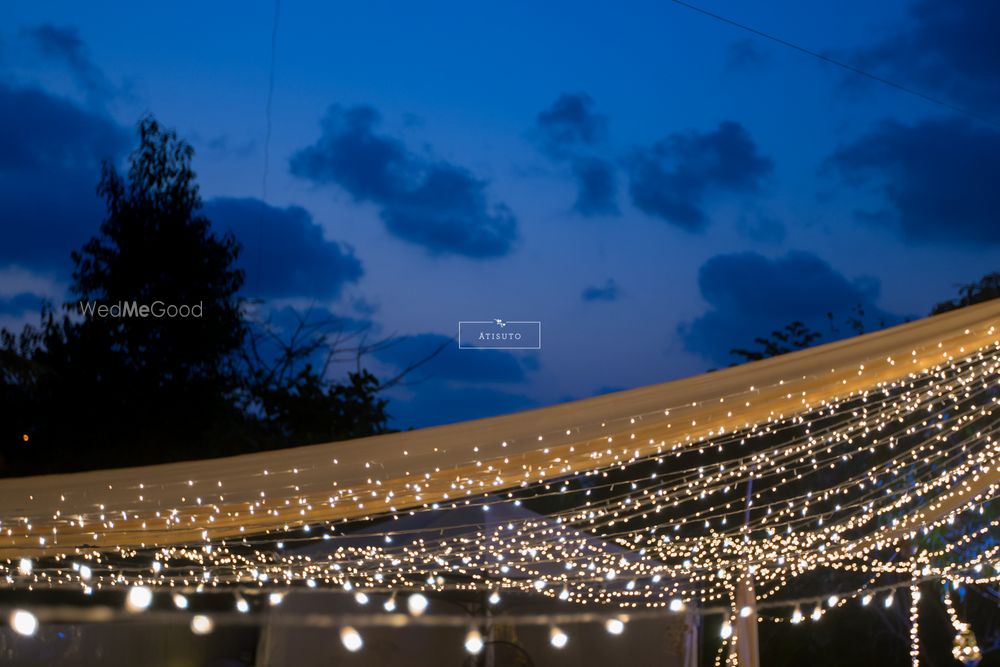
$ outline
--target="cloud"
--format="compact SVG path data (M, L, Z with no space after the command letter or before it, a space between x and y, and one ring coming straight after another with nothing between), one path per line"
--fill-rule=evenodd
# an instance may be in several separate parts
M709 305L709 310L693 321L679 326L678 332L686 348L722 366L738 360L728 352L735 347L753 347L754 337L765 336L796 320L823 334L824 342L849 332L831 332L827 313L832 313L838 328L858 305L863 309L867 329L899 322L903 318L880 310L876 304L879 293L879 282L870 278L850 280L814 254L803 252L791 252L783 257L770 259L756 253L721 254L708 260L699 270L699 286L702 297Z
M25 314L33 312L35 313L40 312L42 305L45 301L44 297L31 293L23 292L9 297L0 297L0 315L7 316L21 316Z
M244 290L256 296L271 298L305 296L321 299L337 298L345 284L357 281L363 274L362 265L351 249L324 237L323 230L306 210L297 206L275 207L253 198L216 198L207 202L203 210L217 231L231 230L244 247L239 262L248 275Z
M599 154L598 148L607 137L607 116L593 112L594 101L585 93L566 93L559 96L552 106L538 114L532 135L543 154L555 162L569 164L577 189L577 198L573 206L574 211L584 216L613 215L619 212L616 200L617 195L616 168L612 162Z
M411 379L415 380L431 378L441 380L480 383L519 383L527 378L526 371L538 369L537 357L533 355L519 355L512 352L496 349L461 350L452 338L437 333L424 333L397 337L387 345L376 350L373 354L377 360L401 370L426 358L436 351L441 349L434 357L419 367Z
M763 64L770 59L770 52L761 48L758 40L748 38L737 40L729 44L726 50L726 69L731 72L742 70Z
M829 158L828 164L836 168L852 183L858 185L871 184L881 191L891 210L859 211L859 217L873 225L888 227L899 233L904 240L915 243L939 243L970 246L1000 246L996 214L1000 207L1000 190L996 187L995 176L1000 170L1000 132L958 119L924 120L914 126L892 121L885 122L872 132L841 148Z
M541 149L552 157L567 157L583 146L593 146L603 141L607 133L607 116L593 112L594 101L585 93L561 94L550 108L539 113L536 120L536 125Z
M603 286L589 286L584 289L581 294L581 298L585 301L589 302L596 301L616 301L620 295L620 290L617 284L614 280L609 278Z
M909 4L907 21L899 22L901 27L887 35L872 47L856 51L853 56L860 66L874 69L904 83L918 86L927 91L941 93L963 104L979 107L986 114L1000 103L1000 88L997 84L997 73L1000 69L1000 41L996 37L996 26L1000 24L1000 3L984 0L977 2L955 2L951 0L918 0Z
M60 27L49 24L44 24L39 26L22 30L21 36L46 59L64 65L77 84L91 100L98 101L106 100L116 94L116 89L97 65L92 62L83 41L75 28Z
M129 132L103 113L84 109L68 100L31 87L16 87L0 81L0 211L0 231L4 240L0 245L0 264L15 263L26 268L70 272L70 251L80 246L98 230L105 209L95 191L100 175L101 158L118 160L129 146Z
M389 231L397 237L425 248L434 255L452 254L476 258L500 257L509 253L517 236L517 222L511 211L503 204L489 205L486 191L487 182L476 177L463 167L444 161L433 161L413 153L399 140L376 132L380 117L376 110L368 106L343 107L335 105L329 109L321 124L322 134L315 144L297 151L291 158L290 167L293 175L319 185L336 185L352 196L355 201L375 203L380 209L380 215Z
M649 147L635 150L629 162L630 194L635 206L649 215L660 218L689 232L702 232L707 226L707 216L704 210L705 201L709 194L758 192L763 180L772 173L773 166L771 160L760 155L748 132L740 123L726 121L710 132L689 131L684 133L675 133Z

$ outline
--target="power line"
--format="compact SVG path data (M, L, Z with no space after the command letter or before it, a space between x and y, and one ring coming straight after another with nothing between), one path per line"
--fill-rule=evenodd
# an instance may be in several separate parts
M678 5L708 17L813 57L851 72L952 111L968 116L980 122L999 128L1000 124L995 120L921 91L862 69L819 52L807 48L771 34L710 11L682 0L670 0Z

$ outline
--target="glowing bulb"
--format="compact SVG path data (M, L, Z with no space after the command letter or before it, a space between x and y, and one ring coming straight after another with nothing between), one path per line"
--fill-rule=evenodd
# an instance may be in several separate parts
M420 616L425 612L429 604L427 598L423 595L417 592L416 594L410 595L407 600L407 608L410 614L414 616Z
M623 620L615 618L606 621L605 628L609 634L621 635L625 628L625 624Z
M81 565L79 569L80 576L84 580L89 580L92 575L92 571L90 567L86 565Z
M894 601L894 597L892 593L889 593L891 594L887 595L884 601L884 605L887 609L888 608L892 606Z
M192 617L190 624L191 632L197 635L205 635L211 633L214 627L214 623L207 615L197 614Z
M187 609L188 605L188 599L184 595L180 594L174 594L172 599L174 604L176 608L181 609Z
M481 634L478 629L471 629L466 636L464 644L466 651L471 654L477 654L481 652L484 647L484 642Z
M569 599L570 595L568 589L564 587L559 594L559 599L564 601Z
M354 597L355 600L358 604L363 605L367 604L369 601L369 597L363 592L357 592Z
M732 636L733 630L731 624L728 622L724 622L721 627L720 632L720 636L723 640L728 639Z
M493 591L488 598L489 604L494 605L498 604L500 601L500 594L495 591Z
M21 558L18 565L18 572L23 576L27 576L31 575L33 567L32 559L27 558Z
M146 609L152 604L153 594L151 589L145 586L134 586L129 589L126 601L126 607L131 611L141 611Z
M248 601L242 597L237 597L235 605L238 612L243 613L249 612L250 608Z
M812 620L817 621L821 618L822 614L822 610L819 604L817 604L813 611L811 615Z
M34 614L25 610L16 610L10 615L9 622L12 629L19 634L26 636L34 635L38 627L38 621Z
M669 609L674 612L678 612L684 609L684 602L680 599L672 599L669 604Z
M830 595L827 601L828 606L832 608L836 606L837 605L839 601L839 597L836 595Z
M739 610L739 614L741 618L746 618L750 616L752 612L752 608L749 606L744 606Z
M569 637L558 627L553 627L550 631L550 644L557 649L562 649L567 645Z
M796 607L791 617L790 622L793 624L798 624L802 622L803 616L800 609Z
M340 632L340 638L343 645L349 652L355 652L361 649L363 645L363 640L359 633L352 626L344 626Z
M271 592L268 598L270 606L275 606L279 605L283 602L284 594L276 592Z
M867 594L863 597L861 602L862 606L868 606L872 600L873 599L871 594Z

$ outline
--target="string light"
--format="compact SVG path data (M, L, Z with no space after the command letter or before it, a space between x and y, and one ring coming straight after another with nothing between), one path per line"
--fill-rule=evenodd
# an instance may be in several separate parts
M478 629L472 628L467 634L464 643L465 650L469 653L474 655L480 653L484 647L484 642L481 634Z
M296 585L350 591L361 605L371 593L406 592L411 623L427 610L427 594L452 590L478 593L497 606L501 590L534 594L580 604L717 614L731 598L736 573L749 572L757 591L757 602L724 613L746 618L765 605L793 608L791 623L802 622L801 604L818 621L824 610L860 598L863 607L885 591L887 608L901 577L921 577L1000 581L982 570L1000 556L987 537L999 525L982 511L1000 492L997 387L1000 379L1000 346L993 320L989 308L932 321L934 334L917 346L911 333L896 346L832 368L805 365L803 371L679 405L664 405L628 417L600 415L547 432L477 444L467 460L450 460L443 446L406 459L407 475L392 478L388 446L368 451L359 475L347 460L312 461L306 470L295 453L256 476L157 479L155 497L148 480L88 491L84 504L78 487L60 489L59 500L27 499L17 521L3 522L8 543L40 557L0 565L12 587L82 588L85 592L127 586L126 608L137 611L151 606L154 589L182 593L230 586L246 592ZM823 569L869 579L856 590L789 601L787 593L792 580ZM907 549L919 534L956 524L972 527L918 558ZM481 516L457 531L440 531L440 520L420 524L421 515L466 508ZM564 509L543 517L528 513L521 502L558 495ZM363 542L338 520L369 521L390 519ZM301 547L324 540L324 558L308 557ZM748 478L753 481L754 496L741 497ZM250 604L240 596L236 609L249 613ZM66 558L88 561L69 571ZM382 606L387 613L397 608L392 596ZM601 618L610 632L617 618Z
M426 610L428 606L428 599L423 595L419 593L411 594L407 599L407 609L410 614L414 616L421 616Z
M349 652L356 652L361 649L363 645L363 641L361 636L356 629L351 626L344 626L340 632L340 638L343 645Z
M17 633L24 636L30 636L34 635L38 628L39 623L36 617L30 611L22 610L16 610L9 616L9 623L12 629Z
M172 597L173 602L176 608L183 610L188 608L189 603L187 597L179 593L175 593Z
M623 619L619 618L610 618L605 623L605 628L607 632L613 635L618 635L622 634L625 628L625 623Z
M563 649L568 643L569 639L567 634L563 632L560 628L553 626L550 631L550 644L557 649Z
M214 628L214 624L212 620L209 616L201 614L196 614L191 618L190 627L192 633L198 635L205 635L211 633Z
M153 598L152 590L148 587L144 586L134 586L129 589L126 599L126 608L131 611L143 611L151 605Z

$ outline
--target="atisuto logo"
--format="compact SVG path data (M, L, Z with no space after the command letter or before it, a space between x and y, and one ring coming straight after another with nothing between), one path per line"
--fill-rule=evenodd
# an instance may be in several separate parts
M497 318L492 320L478 321L459 321L459 349L541 349L541 321L507 321Z
M79 311L82 316L119 319L134 318L201 318L203 314L203 302L192 305L184 304L168 304L162 301L155 301L148 304L135 301L124 301L112 304L104 304L99 302L81 301L79 305Z

